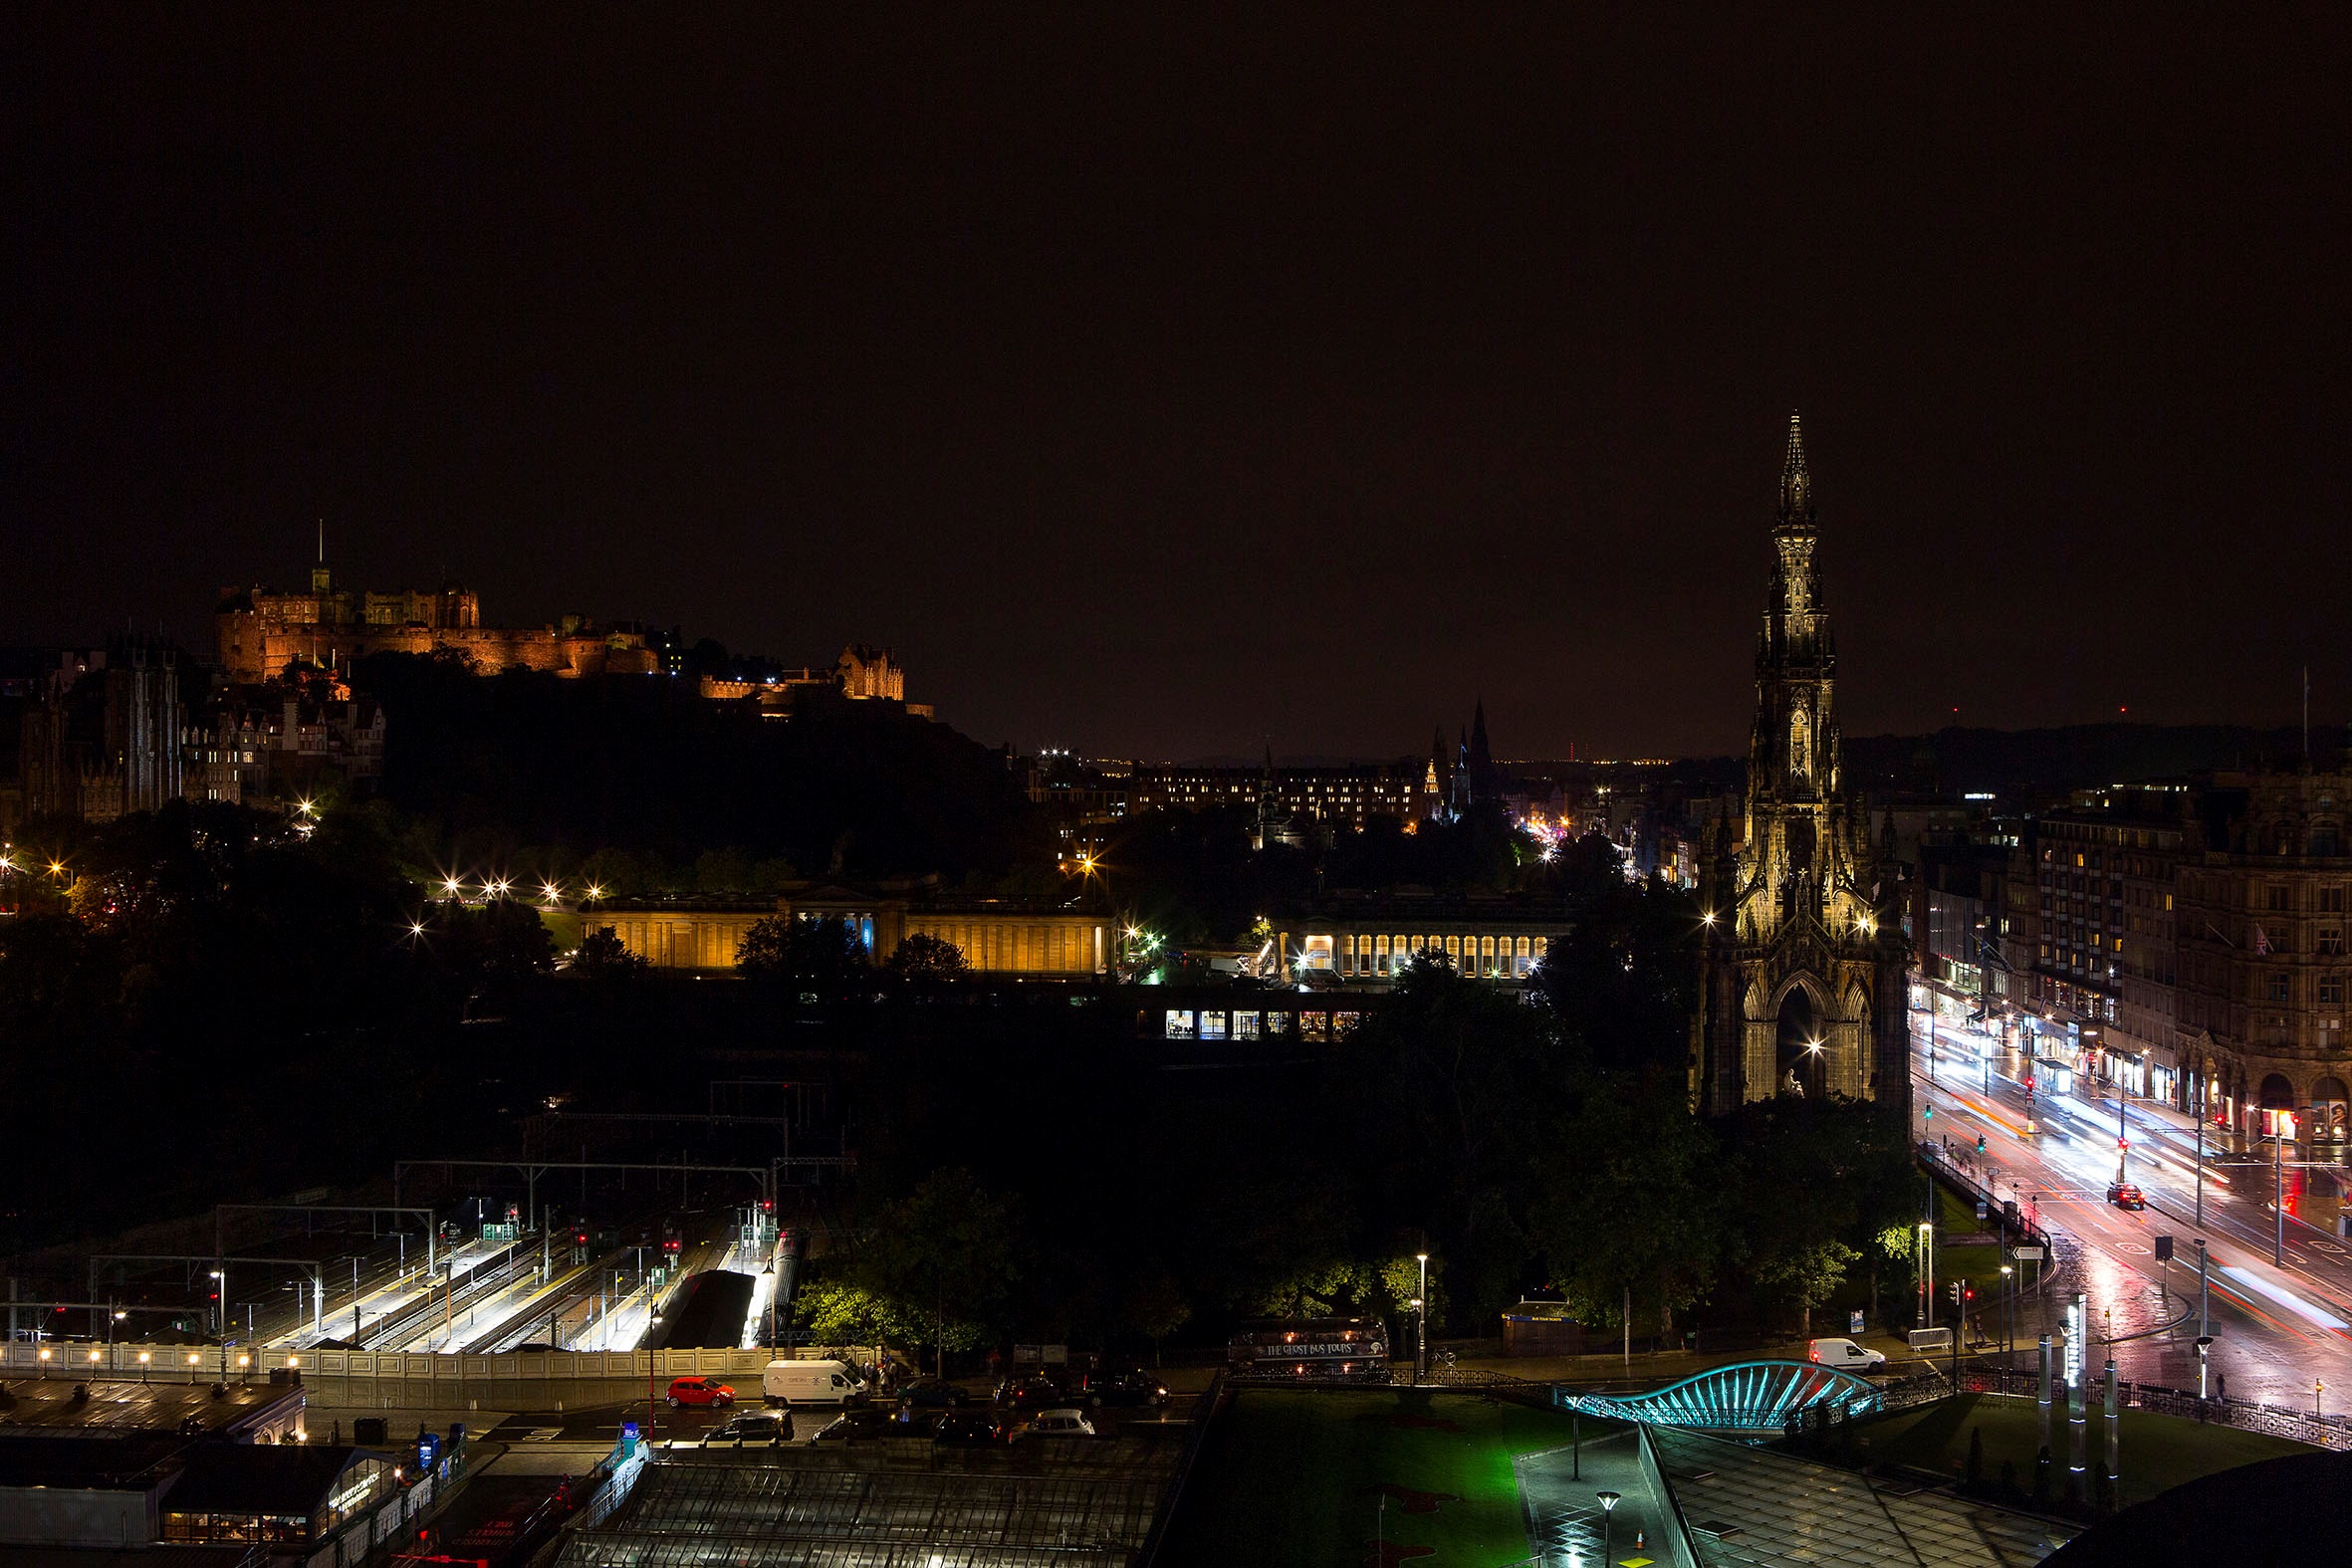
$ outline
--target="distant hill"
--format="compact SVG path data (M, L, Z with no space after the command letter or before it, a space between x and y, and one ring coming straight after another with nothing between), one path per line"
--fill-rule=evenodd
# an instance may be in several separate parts
M1864 789L1956 793L1983 789L2022 803L2085 788L2300 760L2302 744L2299 728L2266 730L2240 726L2178 726L2103 724L2011 732L1955 726L1926 736L1847 737L1842 745L1847 783ZM2313 731L2314 752L2325 756L2342 747L2343 731L2331 726Z

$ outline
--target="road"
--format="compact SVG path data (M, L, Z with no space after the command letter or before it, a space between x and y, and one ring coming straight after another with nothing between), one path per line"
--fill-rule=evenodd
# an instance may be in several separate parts
M1931 1075L1925 1029L1913 1030L1915 1132L1946 1145L2000 1197L2011 1198L2052 1235L2057 1257L2051 1285L2020 1331L2020 1366L2032 1363L2032 1336L2045 1324L2055 1334L2067 1293L2086 1291L2095 1344L2088 1359L2093 1374L2110 1354L2125 1380L2197 1390L2198 1237L2208 1244L2212 1335L2210 1371L2232 1397L2309 1410L2319 1381L2321 1407L2337 1414L2352 1405L2352 1248L2330 1234L2338 1203L2332 1161L2298 1163L2298 1147L2288 1144L2282 1175L2286 1194L2284 1267L2274 1265L2273 1168L2267 1158L2206 1150L2203 1228L2197 1224L2198 1149L2193 1122L2157 1103L2134 1099L2125 1105L2127 1177L2148 1195L2146 1211L2121 1211L2105 1199L2117 1175L2117 1102L2112 1098L2033 1096L2030 1129L2021 1055L1995 1051L1989 1064L1978 1050L1979 1038L1938 1027L1939 1054ZM2155 1238L2171 1234L2177 1256L2169 1266L2155 1261Z

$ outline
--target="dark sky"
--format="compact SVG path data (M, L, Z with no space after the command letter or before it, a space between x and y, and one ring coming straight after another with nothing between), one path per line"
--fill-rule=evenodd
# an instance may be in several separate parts
M824 661L849 638L895 645L915 696L979 739L1152 756L1405 753L1484 696L1502 755L1718 753L1743 747L1784 418L1806 416L1848 732L2134 719L2288 721L2307 660L2318 717L2341 720L2352 684L2346 522L2352 136L2345 15L2208 8L2212 31L2180 30L2191 9L1741 11L1610 24L1478 8L1252 8L1151 23L1127 6L981 7L986 23L814 6L500 9L77 4L8 12L0 438L0 641L89 641L131 620L201 638L219 584L302 579L322 516L336 568L378 587L460 576L496 621L541 624L567 609L679 623L740 649Z

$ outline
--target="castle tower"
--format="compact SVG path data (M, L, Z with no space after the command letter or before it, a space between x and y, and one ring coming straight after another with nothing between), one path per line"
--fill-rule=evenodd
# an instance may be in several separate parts
M1890 870L1885 884L1864 813L1851 807L1842 790L1835 697L1835 644L1820 593L1815 507L1799 421L1791 414L1781 479L1772 572L1756 660L1756 696L1742 839L1718 844L1702 876L1702 897L1710 914L1698 1100L1711 1115L1778 1092L1909 1102L1904 955Z

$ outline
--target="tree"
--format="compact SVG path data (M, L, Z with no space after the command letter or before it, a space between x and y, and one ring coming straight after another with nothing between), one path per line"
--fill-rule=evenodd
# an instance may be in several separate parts
M1906 1213L1903 1201L1913 1179L1900 1141L1900 1115L1868 1102L1781 1097L1749 1103L1725 1125L1734 1154L1728 1181L1738 1215L1734 1232L1757 1285L1767 1293L1798 1306L1809 1332L1809 1312L1842 1282L1845 1269L1863 1255L1858 1247L1883 1245L1883 1232Z
M1022 1238L1013 1205L990 1194L967 1169L936 1172L885 1214L857 1257L857 1276L911 1320L928 1325L929 1335L916 1334L938 1350L943 1369L945 1350L977 1344L982 1329L1004 1306L1008 1292L1021 1273Z
M747 979L770 985L790 995L813 997L822 1002L843 1002L864 995L871 975L862 938L845 920L829 917L812 920L780 915L761 919L747 931L738 948L738 964Z
M1159 1365L1161 1340L1179 1330L1191 1317L1191 1307L1173 1273L1156 1262L1131 1283L1119 1302L1118 1317L1120 1326L1152 1340L1155 1366Z
M1843 1283L1847 1268L1859 1255L1854 1249L1835 1239L1825 1239L1775 1250L1763 1257L1756 1270L1757 1281L1768 1289L1776 1287L1800 1308L1800 1338L1810 1338L1810 1310L1824 1301Z
M588 933L574 959L574 968L593 980L625 980L644 974L649 967L646 959L629 951L615 931L607 926Z
M1596 1082L1550 1148L1542 1165L1533 1228L1552 1276L1579 1321L1595 1325L1615 1321L1630 1298L1655 1311L1660 1333L1671 1333L1674 1314L1695 1304L1712 1280L1722 1243L1722 1219L1717 1201L1719 1156L1714 1140L1688 1113L1678 1086L1660 1076L1633 1088Z
M849 1280L813 1281L799 1291L795 1315L819 1340L829 1344L874 1346L877 1362L885 1358L890 1341L909 1342L913 1336L899 1305Z
M925 933L915 933L904 938L884 966L888 978L910 990L931 990L964 977L969 971L962 949L949 942Z

